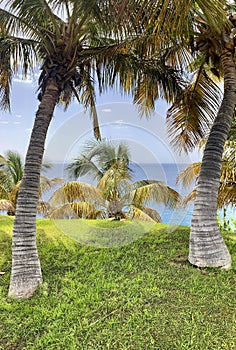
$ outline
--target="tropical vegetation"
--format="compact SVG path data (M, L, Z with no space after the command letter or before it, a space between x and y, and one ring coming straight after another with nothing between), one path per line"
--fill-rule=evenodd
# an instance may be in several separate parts
M100 141L93 140L87 141L83 148L81 154L69 164L67 168L69 175L74 181L66 183L54 192L50 200L52 209L49 215L54 218L73 217L92 219L100 217L104 218L123 219L128 218L158 222L162 220L157 210L147 207L148 203L153 202L160 203L173 208L178 202L180 198L179 194L174 190L161 181L145 179L132 182L132 171L130 167L130 154L128 146L124 143L115 143L104 138ZM97 187L78 181L78 178L83 175L89 175L97 181Z
M7 215L15 215L17 196L20 182L23 176L23 165L21 157L18 152L12 151L7 151L4 156L2 154L0 157L0 210L7 211Z
M142 31L143 4L134 2L72 1L42 1L27 0L23 2L13 0L8 2L6 7L0 9L1 31L0 59L1 63L1 104L3 108L10 105L10 85L13 73L21 68L23 75L35 70L36 65L41 64L41 73L39 79L39 106L36 114L26 158L23 177L18 195L17 210L14 223L13 246L13 258L12 273L9 294L16 297L29 297L42 281L42 274L35 241L36 219L40 173L46 136L56 105L61 102L67 107L74 97L92 112L95 138L101 138L95 104L95 92L93 74L97 75L100 92L109 86L120 85L122 90L135 94L135 84L142 87L143 77L152 76L152 82L160 86L160 93L154 95L166 97L177 90L179 83L178 79L180 74L176 73L160 60L143 65L139 59L130 54L130 47L124 39L128 37L128 41L135 35L139 35ZM25 259L19 259L24 250ZM24 243L25 232L27 232L27 239Z
M9 150L4 155L0 155L0 211L6 211L8 215L14 216L16 212L16 206L19 188L23 176L24 168L23 162L21 156L17 151L13 151ZM44 175L40 175L40 184L38 196L38 201L37 210L39 214L47 215L50 208L49 203L42 198L45 193L49 191L58 185L63 183L63 179L56 178L50 179ZM48 163L44 163L42 166L44 171L52 166Z
M168 112L167 119L170 136L175 147L188 151L194 148L209 130L209 136L204 152L201 170L199 177L191 227L189 261L195 266L215 266L229 268L231 263L230 255L219 231L217 223L217 201L220 178L223 149L233 120L236 100L234 87L236 83L235 54L235 5L231 2L223 2L215 1L210 10L206 1L202 1L200 5L195 2L189 2L186 13L184 7L185 18L180 20L180 24L168 29L161 25L159 20L163 12L168 24L173 22L177 16L181 17L183 2L179 1L174 2L179 11L174 12L171 7L172 1L165 7L153 1L148 10L147 19L151 18L147 24L145 34L138 43L137 50L141 51L142 59L150 60L160 58L166 62L175 71L180 71L182 79L179 89L175 90L176 95L171 97L175 100ZM136 102L146 101L145 105L154 106L155 100L159 96L158 90L151 80L143 81L136 97ZM223 79L223 95L218 83L221 78ZM218 13L213 9L218 5ZM173 102L170 98L168 102Z
M101 91L109 86L118 85L124 90L133 94L135 102L145 109L153 108L158 97L163 97L169 102L176 100L175 111L180 107L191 104L198 112L194 118L190 111L195 109L185 108L182 120L178 118L179 114L170 109L170 125L180 125L177 129L185 140L187 147L199 139L208 119L206 115L215 116L214 110L218 108L218 91L207 71L207 67L218 75L223 71L224 79L224 98L206 145L199 181L198 191L192 224L189 261L196 265L229 267L230 263L230 256L217 227L214 213L216 213L217 189L220 176L220 166L223 147L230 126L235 105L235 76L233 31L234 25L234 17L229 18L225 8L219 7L219 1L214 0L190 2L180 1L127 1L123 3L118 2L80 1L16 1L8 1L7 8L0 10L1 30L1 46L0 44L2 107L9 105L9 90L12 73L21 65L24 74L33 69L37 62L41 62L41 73L39 81L39 107L37 111L26 158L24 174L18 195L17 208L13 232L13 263L9 294L18 297L29 297L43 280L35 242L36 219L40 173L46 135L56 105L62 101L67 107L73 96L90 108L93 117L95 136L101 138L95 106L94 81L91 73L96 71ZM189 85L187 69L193 61L190 57L192 52L197 59L197 71L195 83ZM205 215L205 201L209 188L213 194L209 205L212 215ZM212 164L213 151L215 166L207 166ZM20 259L23 252L26 259ZM193 135L193 142L188 138ZM170 30L169 23L173 24ZM202 233L203 229L208 233Z

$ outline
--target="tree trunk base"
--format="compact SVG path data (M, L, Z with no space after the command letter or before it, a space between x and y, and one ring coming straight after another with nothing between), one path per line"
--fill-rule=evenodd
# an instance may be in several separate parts
M38 279L36 279L25 281L14 281L14 284L11 283L9 289L8 296L12 298L19 299L26 299L31 297L39 286L42 284L42 277L38 277Z
M211 261L207 261L206 259L202 259L189 257L188 258L189 263L194 266L201 268L206 267L212 267L219 268L227 270L231 268L231 259L229 255L229 259L225 259L219 260L221 259L216 259L214 263L211 259Z
M211 267L227 269L231 269L231 257L227 247L217 228L214 233L215 234L210 233L206 234L205 231L203 234L199 234L200 228L195 235L191 232L190 237L190 241L189 254L188 261L193 265L199 267ZM191 236L195 236L195 241Z

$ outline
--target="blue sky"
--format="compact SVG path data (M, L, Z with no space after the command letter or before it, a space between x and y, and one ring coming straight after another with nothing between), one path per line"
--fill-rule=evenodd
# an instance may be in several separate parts
M156 111L148 121L145 117L140 118L137 108L132 104L132 100L128 97L123 97L118 93L111 91L97 98L97 108L101 128L102 136L117 141L124 141L128 143L130 147L132 160L138 163L190 163L193 161L199 160L200 156L197 151L189 155L184 154L180 157L169 144L166 132L165 117L167 106L163 100L157 102L156 107ZM37 94L37 76L34 81L33 79L23 80L19 75L13 82L11 99L12 103L11 109L11 113L0 112L0 155L9 149L19 151L24 158L27 148L31 130L38 105ZM46 144L45 156L47 160L58 162L65 162L75 157L78 153L82 145L87 139L92 137L92 123L89 116L77 102L73 102L66 112L60 107L56 108L53 119L49 128Z

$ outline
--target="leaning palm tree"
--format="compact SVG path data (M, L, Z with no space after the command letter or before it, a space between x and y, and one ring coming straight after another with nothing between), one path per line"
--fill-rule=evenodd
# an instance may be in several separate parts
M216 109L217 114L213 121L204 152L200 173L198 178L198 182L191 227L189 261L193 264L199 266L211 266L229 268L231 263L230 255L226 246L220 234L217 222L217 212L218 190L220 182L222 158L224 146L233 120L236 101L236 97L234 89L236 82L236 70L234 54L235 52L235 43L232 36L232 31L234 30L235 22L233 15L229 17L230 21L227 22L227 12L225 12L226 25L223 29L216 31L203 16L197 19L198 31L196 34L196 48L198 51L201 64L199 74L206 64L216 76L222 76L224 80L223 97L219 100L222 104ZM191 148L195 141L190 134L195 134L196 126L199 125L198 130L204 130L205 118L205 113L204 104L199 104L196 99L199 85L198 82L194 84L194 89L188 98L188 103L184 95L176 103L169 112L170 131L175 134L178 128L179 132L175 141L183 139L187 148ZM198 112L195 108L195 117L191 110L191 106L195 107L197 102ZM208 85L202 86L205 90L204 95L208 96ZM217 99L211 99L212 107L214 107L213 102ZM178 127L174 132L174 126ZM183 123L177 123L181 120Z
M208 4L204 1L198 2L189 2L185 8L183 2L177 0L160 7L158 2L149 0L147 5L149 13L146 17L148 21L143 20L142 24L146 29L145 35L138 42L138 48L142 51L142 60L155 61L156 53L162 50L165 61L169 63L171 68L178 68L186 79L181 92L168 112L169 131L173 139L174 146L181 146L187 150L192 149L205 134L209 127L214 122L209 134L208 140L205 150L198 185L191 228L189 260L193 265L202 266L229 267L231 263L230 254L220 234L217 223L217 196L220 179L222 152L232 122L236 100L234 89L236 81L235 56L235 43L234 36L236 21L236 16L230 13L231 8L234 12L234 5L227 1ZM135 102L153 107L158 94L158 89L152 89L150 80L144 79L140 81L140 87L137 91ZM224 80L224 89L223 98L221 98L220 89L215 82L213 76L218 78L222 76ZM180 18L179 25L169 27L169 31L160 19L164 15L168 26L176 17ZM220 12L214 10L218 4ZM181 15L182 10L185 15L185 20ZM172 5L176 6L174 11Z
M204 1L198 2L189 2L186 7L181 0L171 1L163 7L158 2L149 0L147 5L149 16L146 12L147 23L144 19L142 23L146 29L145 34L138 42L138 48L142 51L142 60L155 61L156 53L162 50L165 61L169 63L171 68L179 68L185 79L182 90L168 112L168 119L169 131L173 139L173 144L177 147L181 146L186 150L192 149L201 140L214 120L205 150L198 183L197 193L191 227L189 261L194 265L201 266L229 267L231 263L230 254L220 234L217 223L217 196L220 179L223 149L233 118L236 100L234 89L236 82L235 55L235 42L234 35L236 23L236 17L234 13L230 15L230 11L236 9L232 3L227 1L222 2L216 1L210 4ZM136 95L136 103L153 107L158 94L158 89L154 90L145 78L141 83ZM168 30L161 20L164 14L168 26L176 17L180 18L179 25L170 26ZM223 99L221 95L221 90L214 80L222 76L224 80ZM185 18L181 17L181 12L185 13ZM218 5L220 12L215 11Z
M82 154L71 162L67 168L69 177L76 181L69 182L65 184L53 194L51 198L53 210L50 215L52 218L61 217L66 213L66 217L71 216L90 218L101 217L101 216L115 219L128 218L137 219L154 222L161 221L160 215L153 209L146 206L151 202L161 203L167 206L174 207L180 198L179 194L174 190L162 182L155 180L140 180L132 183L132 171L130 167L130 153L127 145L124 143L115 144L108 140L103 139L100 141L88 141L82 149ZM98 181L96 187L77 181L80 176L88 174Z
M6 108L10 102L9 97L10 85L13 73L20 67L24 75L32 71L40 64L41 73L39 79L39 104L26 157L24 174L18 195L17 209L13 229L13 261L9 295L17 297L29 297L42 281L42 274L36 246L35 232L40 172L46 136L53 114L56 105L63 102L66 108L74 97L87 108L90 108L93 121L94 133L97 139L101 138L95 106L95 100L94 75L97 75L100 91L121 81L120 87L127 92L135 94L135 85L133 79L138 84L141 78L151 73L153 77L152 82L159 84L163 71L163 62L146 64L143 68L140 59L130 57L130 45L124 40L128 33L137 35L141 33L142 27L137 19L141 13L134 11L136 1L132 2L133 7L128 6L128 0L124 3L111 1L63 1L45 0L41 1L29 0L22 1L9 0L5 9L0 9L0 69L1 107ZM168 90L172 93L178 89L179 82L178 73L168 68L167 73L161 78L169 84L162 84L163 97L168 95ZM132 17L131 22L127 21L125 14ZM28 238L24 243L25 232ZM20 258L24 252L25 259ZM126 74L128 69L131 74ZM114 60L114 65L110 64Z

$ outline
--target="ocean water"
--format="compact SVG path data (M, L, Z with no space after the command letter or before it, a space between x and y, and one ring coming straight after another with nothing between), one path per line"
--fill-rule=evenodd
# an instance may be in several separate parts
M153 180L157 180L165 182L169 187L171 187L177 191L183 196L184 196L192 190L192 188L185 189L181 188L181 185L176 185L176 178L179 172L183 170L188 164L171 164L167 163L161 164L155 164L145 163L141 164L131 163L132 175L132 180L135 181L146 179ZM179 225L190 226L193 207L193 205L189 205L188 207L184 208L172 209L168 208L163 205L153 202L149 202L147 205L152 208L157 210L161 216L162 222L173 225ZM60 164L58 163L53 165L53 167L44 174L50 178L57 177L67 180L66 164ZM83 181L88 183L95 184L92 178L87 176L79 178L79 181Z

